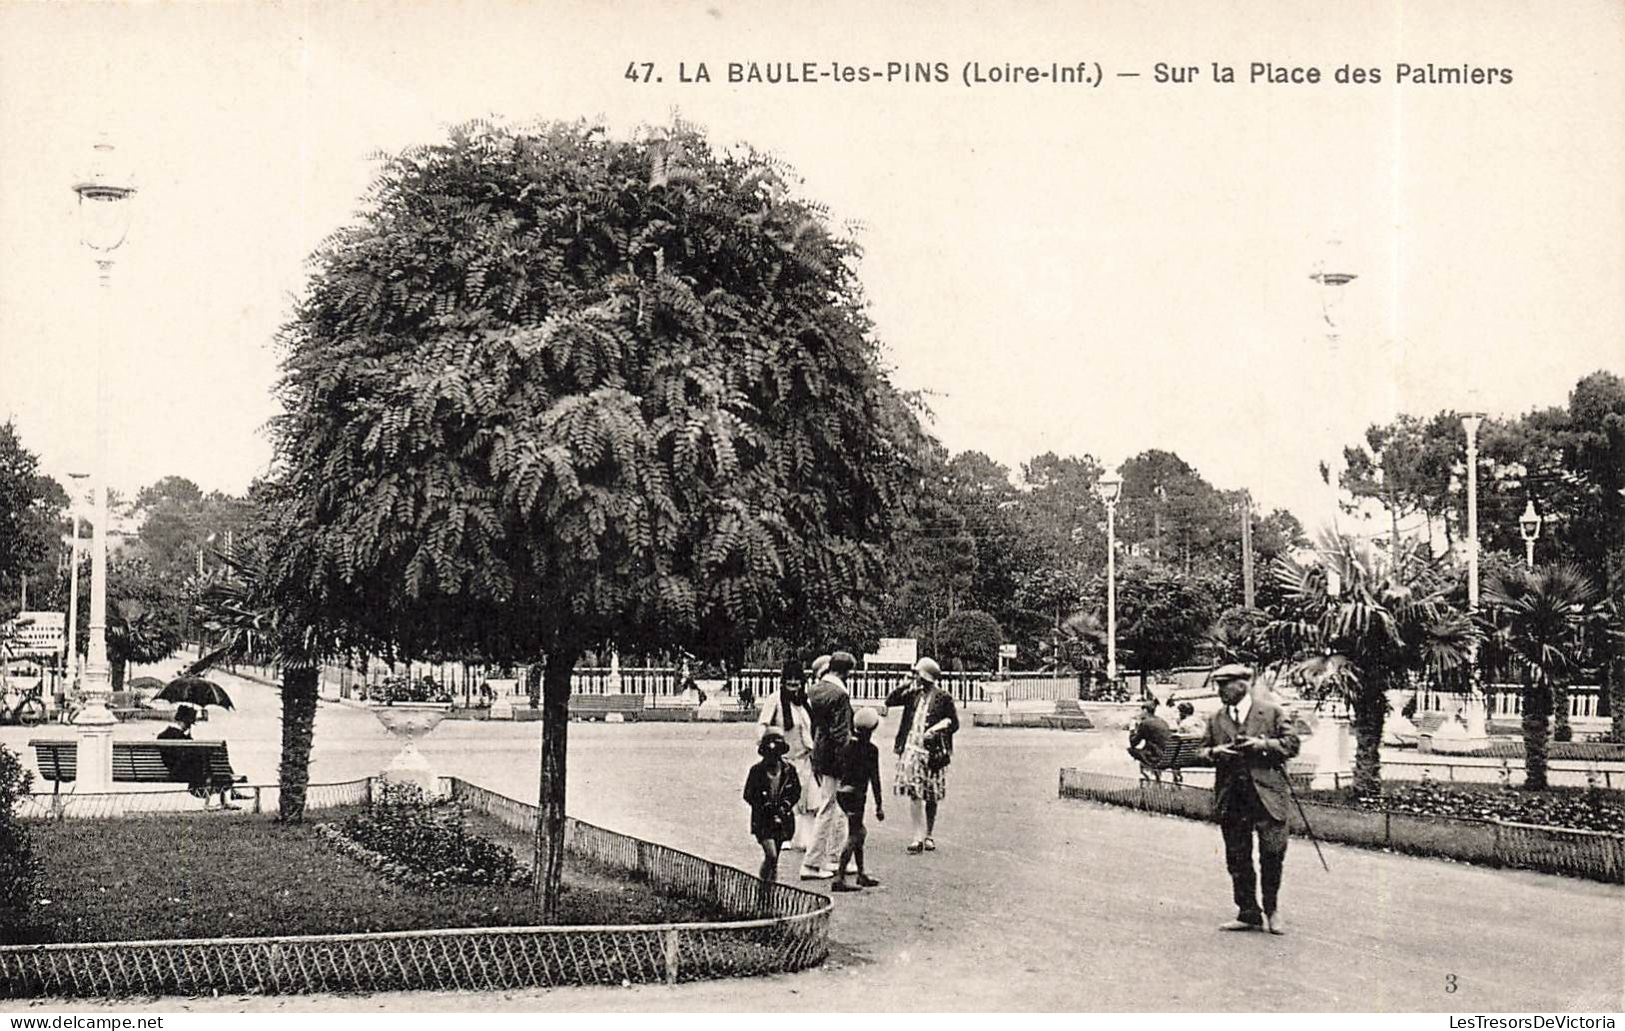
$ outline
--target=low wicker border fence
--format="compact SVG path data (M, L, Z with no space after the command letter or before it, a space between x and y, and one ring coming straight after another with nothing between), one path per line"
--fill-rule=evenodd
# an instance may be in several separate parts
M254 994L398 990L479 990L675 981L798 971L820 964L828 955L829 897L788 885L766 884L751 874L674 849L570 819L566 830L569 853L648 882L653 888L715 905L732 918L724 921L644 925L503 927L267 938L166 940L0 947L0 997ZM515 830L534 830L538 808L449 777L450 792L471 807ZM357 781L312 797L313 808L361 802L371 790L371 781Z
M1317 836L1324 840L1427 856L1443 856L1467 862L1573 876L1610 883L1625 883L1625 835L1488 820L1453 818L1368 810L1361 808L1307 800L1302 803ZM1213 819L1213 790L1189 785L1178 786L1068 768L1060 770L1059 795L1206 821ZM1303 818L1294 810L1289 820L1289 832L1304 835Z

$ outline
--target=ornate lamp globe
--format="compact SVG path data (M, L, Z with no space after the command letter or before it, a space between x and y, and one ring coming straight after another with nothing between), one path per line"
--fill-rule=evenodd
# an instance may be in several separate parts
M1526 507L1518 521L1521 533L1524 540L1529 543L1533 543L1539 536L1542 518L1537 514L1532 499L1526 502Z
M1101 477L1097 484L1097 490L1102 500L1109 506L1114 505L1119 498L1122 482L1121 478L1115 474Z
M100 252L112 252L124 242L130 226L130 205L125 202L136 192L129 173L118 166L114 146L104 139L94 144L90 166L86 175L72 187L79 199L78 205L82 242L91 249Z

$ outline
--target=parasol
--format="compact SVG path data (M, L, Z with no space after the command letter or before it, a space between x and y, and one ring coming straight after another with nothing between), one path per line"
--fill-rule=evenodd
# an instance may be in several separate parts
M215 682L200 677L192 676L183 676L170 681L157 696L158 700L190 704L198 706L217 706L227 709L235 708L230 698Z

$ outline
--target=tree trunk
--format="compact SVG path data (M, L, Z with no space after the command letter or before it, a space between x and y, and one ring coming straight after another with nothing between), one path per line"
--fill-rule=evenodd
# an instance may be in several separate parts
M534 857L535 888L541 897L543 923L555 923L558 917L564 860L568 715L572 671L582 652L579 648L549 652L541 682L543 727L539 793L541 818L538 823Z
M1385 693L1381 690L1362 690L1353 698L1352 713L1355 738L1354 791L1359 796L1376 796L1381 792L1381 768L1380 749L1387 702Z
M1548 704L1551 692L1543 685L1537 685L1531 671L1524 671L1522 697L1522 726L1525 748L1526 774L1524 788L1532 790L1545 790L1548 786L1547 768L1548 738Z
M282 753L279 768L279 819L290 822L302 821L305 811L310 759L318 696L318 671L316 667L292 668L284 666L282 677Z
M1567 684L1554 682L1551 687L1554 718L1552 739L1557 742L1567 742L1573 739L1569 721L1569 693Z
M111 673L111 690L117 692L123 690L127 672L127 660L120 658L115 658L110 661Z

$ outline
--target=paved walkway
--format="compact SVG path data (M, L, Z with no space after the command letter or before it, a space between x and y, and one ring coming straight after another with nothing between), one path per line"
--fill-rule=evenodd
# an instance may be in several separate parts
M611 989L158 1001L119 1009L211 1011L706 1010L1177 1010L1620 1011L1625 1000L1625 888L1328 845L1329 874L1322 872L1306 842L1292 842L1282 899L1291 936L1221 934L1213 928L1231 914L1218 832L1209 825L1056 799L1057 770L1109 741L1101 736L1025 730L968 730L960 736L934 855L907 856L907 809L888 800L888 822L871 826L870 865L883 887L836 900L832 959L818 971L765 979ZM571 729L570 809L585 819L752 869L757 861L738 787L754 756L749 725L573 725ZM423 750L441 769L519 798L534 799L540 726L447 722L429 738ZM373 773L394 751L388 738L366 712L324 703L318 717L314 774L321 781ZM277 747L275 691L234 681L239 710L207 725L231 740L232 755L254 780L274 776Z

